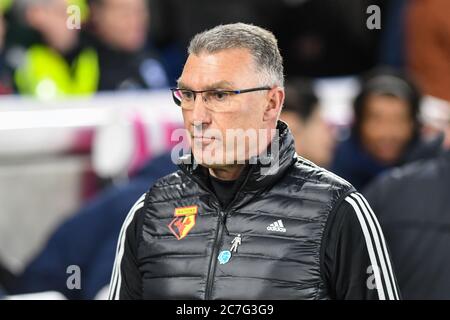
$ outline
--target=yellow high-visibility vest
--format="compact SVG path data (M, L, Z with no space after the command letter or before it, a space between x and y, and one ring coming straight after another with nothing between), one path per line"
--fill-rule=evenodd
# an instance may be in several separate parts
M12 4L12 0L0 0L0 13L4 13L8 11L10 8Z
M44 45L35 45L26 51L25 61L22 66L17 69L14 76L17 88L20 94L29 95L42 99L49 99L58 98L70 95L90 95L97 91L99 79L99 66L98 57L96 51L90 48L82 50L71 65L56 51Z

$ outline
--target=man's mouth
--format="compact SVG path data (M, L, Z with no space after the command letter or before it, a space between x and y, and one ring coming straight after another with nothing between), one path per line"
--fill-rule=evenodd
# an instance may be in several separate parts
M196 144L208 145L209 144L213 142L214 142L215 138L213 137L197 136L193 136L193 142Z

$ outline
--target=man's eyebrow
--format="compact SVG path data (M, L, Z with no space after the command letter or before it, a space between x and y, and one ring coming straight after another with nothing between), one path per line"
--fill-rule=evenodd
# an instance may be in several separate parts
M209 85L205 87L205 90L214 89L232 89L233 87L233 83L229 81L223 80Z
M223 80L222 80L206 86L202 90L222 89L232 89L233 87L233 83L229 81ZM178 80L177 82L177 86L178 88L189 89L191 90L191 87L183 83L182 81Z
M177 81L177 86L178 88L189 89L189 86L185 85L182 81L178 80Z

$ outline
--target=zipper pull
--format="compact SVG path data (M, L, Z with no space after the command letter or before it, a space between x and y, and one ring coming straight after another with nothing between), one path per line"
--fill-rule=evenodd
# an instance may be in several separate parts
M220 216L221 222L227 235L230 236L230 234L227 228L226 223L227 215L222 211L220 211Z

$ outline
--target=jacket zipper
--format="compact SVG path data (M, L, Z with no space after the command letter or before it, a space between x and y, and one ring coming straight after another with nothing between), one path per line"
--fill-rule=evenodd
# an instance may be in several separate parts
M218 253L222 240L224 228L226 228L225 223L225 219L228 214L228 209L231 208L240 193L245 185L251 173L251 169L248 173L241 186L230 203L227 205L225 210L220 209L218 217L217 228L214 240L212 254L210 262L209 269L207 277L207 282L205 292L205 300L211 300L211 293L213 288L216 270ZM219 203L217 197L215 197L218 203Z
M217 253L219 249L221 241L223 234L223 225L222 221L223 217L223 211L221 207L220 202L214 192L210 191L210 192L219 208L218 215L216 231L213 245L213 249L211 255L208 271L205 292L205 300L210 300L211 293L213 285L215 271L216 267ZM206 190L210 190L207 186L202 183L202 181L193 176L191 177Z
M217 197L211 190L210 193L215 199L220 209L218 216L217 228L213 245L213 249L211 255L207 277L207 281L205 291L205 300L211 300L211 294L214 283L215 274L216 270L218 253L222 240L224 228L225 219L228 213L228 209L232 207L238 196L247 182L252 172L251 168L245 178L241 186L230 203L227 205L225 210L222 210L220 203ZM203 182L192 175L190 175L195 181L205 189L209 191L209 188L203 184Z
M209 271L208 271L206 288L205 293L205 300L210 300L215 274L216 269L218 252L220 248L220 245L222 241L224 227L223 222L224 212L221 210L219 213L217 224L217 229L214 240L212 253L209 266Z

